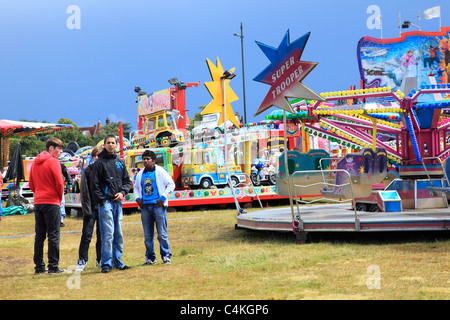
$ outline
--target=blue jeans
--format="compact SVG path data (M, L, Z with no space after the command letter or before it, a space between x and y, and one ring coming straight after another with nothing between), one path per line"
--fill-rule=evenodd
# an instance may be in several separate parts
M66 217L65 204L65 195L63 192L63 195L60 208L61 214L61 221L62 223L65 217Z
M155 204L153 205L144 205L141 211L141 217L144 233L144 242L146 249L146 258L155 261L156 256L154 252L154 227L155 223L158 236L158 240L160 245L160 251L161 257L167 256L171 257L169 242L167 232L167 211L166 207L159 207Z
M121 202L107 200L103 206L99 206L99 221L101 237L101 268L122 268L125 264L120 260L123 252L123 239L121 227L123 217L122 206Z

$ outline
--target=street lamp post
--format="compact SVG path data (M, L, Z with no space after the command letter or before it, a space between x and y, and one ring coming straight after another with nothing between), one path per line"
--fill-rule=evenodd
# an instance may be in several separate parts
M244 50L243 41L244 37L243 32L243 26L241 22L240 27L241 33L239 34L235 33L234 36L236 36L240 38L241 40L241 51L242 67L242 71L243 91L243 97L244 115L244 121L245 125L247 123L246 112L246 104L245 85L245 81L244 62Z
M223 108L224 130L224 157L226 172L227 172L226 179L230 186L238 213L242 213L244 211L240 207L239 203L236 198L234 191L234 187L231 178L228 166L228 147L227 134L227 130L226 99L226 80L232 80L236 75L228 70L226 70L221 78L223 87Z

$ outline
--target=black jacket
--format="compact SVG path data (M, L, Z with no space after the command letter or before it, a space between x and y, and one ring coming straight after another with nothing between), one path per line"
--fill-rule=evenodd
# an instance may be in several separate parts
M131 187L131 181L129 177L127 169L123 160L116 156L115 154L111 155L104 149L99 155L98 160L93 164L91 178L91 192L99 205L104 205L105 200L112 200L115 198L115 194L122 192L124 196L127 195Z
M63 177L65 180L68 186L72 186L72 180L69 174L68 175L67 167L62 163L60 163Z
M97 203L93 194L92 194L90 186L91 182L91 177L93 164L91 164L87 167L86 167L81 176L80 183L80 199L82 207L83 216L93 216L95 219L95 215L98 210L97 207Z

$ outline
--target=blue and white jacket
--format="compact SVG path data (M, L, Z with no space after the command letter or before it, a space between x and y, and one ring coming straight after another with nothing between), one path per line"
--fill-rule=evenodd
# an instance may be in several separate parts
M173 180L170 176L165 169L158 165L155 165L155 178L158 190L159 196L160 194L160 199L164 201L164 206L168 206L168 198L170 197L170 193L175 189L175 184ZM143 198L142 189L142 176L145 169L141 169L137 175L134 185L134 197L136 201Z

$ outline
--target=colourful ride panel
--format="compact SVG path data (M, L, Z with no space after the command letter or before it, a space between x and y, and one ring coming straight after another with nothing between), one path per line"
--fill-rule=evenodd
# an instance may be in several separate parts
M324 197L332 198L349 199L353 197L368 197L372 192L372 185L377 184L382 182L386 176L388 171L387 164L387 155L384 148L376 148L375 152L371 148L367 148L357 153L350 153L344 156L338 163L336 169L345 171L336 171L335 186L330 186L320 190Z
M327 169L330 165L330 154L323 149L311 149L306 153L302 153L297 150L291 150L287 152L288 164L288 169L292 182L295 187L293 191L292 196L320 195L320 188L321 184L315 186L314 184L323 182L324 178L321 169ZM289 196L288 183L286 174L284 152L279 157L277 174L277 193L281 196ZM304 173L300 171L309 171ZM309 172L315 170L317 172Z

